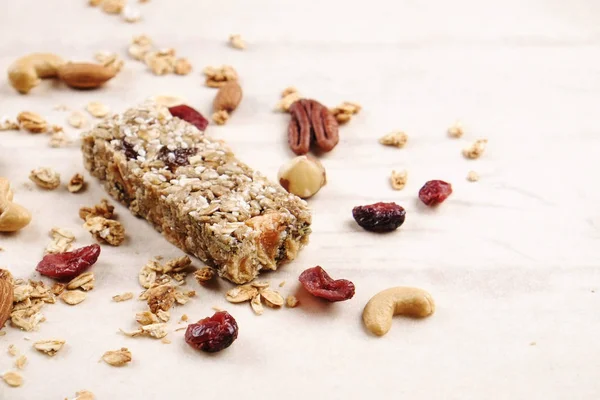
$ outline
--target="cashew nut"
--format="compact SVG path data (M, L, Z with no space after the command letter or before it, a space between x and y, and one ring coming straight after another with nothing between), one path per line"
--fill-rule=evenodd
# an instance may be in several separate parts
M30 223L31 219L31 213L23 207L13 202L13 194L10 189L10 185L7 179L0 177L0 232L14 232L24 227Z
M393 315L404 315L414 317L426 317L434 313L435 309L435 304L433 299L429 293L419 288L407 287L394 287L380 292L371 298L365 307L363 313L363 321L367 329L374 334L379 336L383 336L390 330L392 322Z
M58 67L65 63L61 57L51 53L33 53L17 60L8 68L8 75L11 85L18 91L23 94L27 93L41 82L41 79L58 77Z

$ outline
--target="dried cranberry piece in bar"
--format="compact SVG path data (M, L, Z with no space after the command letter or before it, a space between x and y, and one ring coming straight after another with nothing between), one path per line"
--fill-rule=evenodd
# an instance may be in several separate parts
M209 123L207 119L203 117L201 113L194 109L186 105L177 105L179 106L170 107L168 108L170 113L174 116L186 121L191 124L197 127L200 131L204 131Z
M36 270L41 274L51 278L64 280L71 279L80 274L95 263L100 255L101 249L97 243L74 250L75 251L52 254L47 254L37 265Z
M317 266L306 270L299 276L299 280L307 291L314 296L326 299L331 302L344 301L352 298L355 293L355 287L352 282L344 279L333 280L322 267Z

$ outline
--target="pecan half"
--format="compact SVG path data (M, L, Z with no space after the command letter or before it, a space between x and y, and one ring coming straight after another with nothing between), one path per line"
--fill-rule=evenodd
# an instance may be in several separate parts
M339 140L338 124L335 118L327 108L315 100L302 99L295 102L290 108L291 120L288 127L288 140L291 150L298 155L303 155L309 152L311 144L315 144L322 151L327 152L332 150L337 144Z

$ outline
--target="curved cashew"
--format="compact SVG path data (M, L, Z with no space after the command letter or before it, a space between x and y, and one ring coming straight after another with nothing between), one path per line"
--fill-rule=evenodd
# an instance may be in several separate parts
M25 94L40 83L41 79L57 77L58 73L58 67L65 63L61 57L51 53L33 53L17 60L9 67L8 72L9 81L14 88L21 93Z
M13 193L10 189L10 185L7 179L0 177L0 232L14 232L24 227L30 223L31 219L31 214L28 210L12 201L13 197Z
M383 336L390 330L392 322L393 315L404 315L414 317L426 317L434 313L435 309L435 304L433 299L429 293L419 288L407 287L395 287L380 292L371 298L365 307L363 313L363 321L367 329L374 334L379 336Z

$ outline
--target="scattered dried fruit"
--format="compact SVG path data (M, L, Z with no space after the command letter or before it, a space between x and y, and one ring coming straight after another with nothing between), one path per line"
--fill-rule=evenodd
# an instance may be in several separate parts
M65 340L57 339L52 339L48 340L44 340L38 341L33 344L33 347L37 350L46 354L51 357L57 354L58 351L60 351L66 342Z
M395 131L384 136L379 139L380 144L388 146L392 146L400 148L404 147L407 142L409 136L405 133L400 131Z
M12 372L10 372L5 373L2 377L3 379L9 386L14 387L18 387L22 385L23 383L23 378L18 373L10 371Z
M401 226L404 222L406 213L404 208L392 202L390 203L379 202L374 204L354 207L352 211L353 216L358 225L366 230L376 232L389 232L394 230Z
M464 132L463 128L460 122L456 121L449 129L448 127L448 135L453 138L459 138L463 136Z
M96 244L92 244L75 250L70 252L46 255L37 265L36 270L42 274L51 278L64 280L73 278L78 275L91 266L96 262L100 254L101 250L100 246Z
M316 145L318 149L324 152L330 151L336 146L339 141L338 124L334 117L325 106L314 100L302 99L295 102L290 108L291 119L288 128L288 142L292 151L298 155L305 155L310 149L311 145Z
M467 180L471 182L475 182L479 180L480 178L478 173L474 171L469 171L467 176Z
M70 180L67 186L68 191L71 193L77 193L81 191L84 188L85 184L84 178L81 174L77 173Z
M310 268L301 273L299 280L304 288L312 295L318 297L325 299L331 302L343 301L353 298L355 291L355 287L352 282L344 279L333 280L320 266L315 266L317 267Z
M469 146L463 149L463 154L465 158L472 159L476 159L480 157L485 151L487 143L487 139L478 139L473 143Z
M48 131L48 124L43 117L36 113L27 111L23 111L17 115L17 120L21 128L26 130L32 133L42 133Z
M107 116L110 112L110 108L104 104L99 102L91 102L86 106L86 110L93 116L97 118L102 118Z
M67 304L70 305L76 305L82 302L86 299L87 296L85 292L78 290L65 290L60 296L61 300Z
M113 301L117 302L121 302L131 300L134 296L135 295L131 292L127 292L119 295L116 295L112 297Z
M234 81L238 79L238 75L234 68L228 65L224 65L220 67L213 67L211 66L204 68L203 72L206 77L205 84L210 87L217 88L222 86L226 83L230 81Z
M170 113L175 117L177 117L197 127L200 131L204 131L208 124L208 120L201 115L198 111L186 105L177 105L179 106L170 107L168 108Z
M33 182L38 186L45 189L49 190L53 190L57 188L60 184L60 174L56 172L50 168L45 167L41 167L33 170L30 172L29 179Z
M132 358L131 352L126 348L122 348L119 350L113 351L109 351L105 352L102 358L106 363L112 366L120 367L125 365L130 362L131 362Z
M322 164L316 159L312 157L303 155L304 156L298 156L289 161L281 167L278 173L278 179L280 184L285 190L298 196L304 199L308 198L316 194L326 183L326 172Z
M232 47L240 50L244 50L246 48L246 44L245 42L239 34L233 34L229 36L229 42Z
M443 202L449 197L452 192L452 188L451 184L441 180L432 180L427 182L426 182L424 186L420 189L419 194L419 198L425 205L430 206L434 206Z
M197 323L188 325L185 335L185 341L191 346L196 349L207 352L218 352L230 346L236 339L238 335L238 325L234 318L225 311L220 312L216 312L212 317L208 317L197 322Z
M87 230L91 233L95 240L109 244L113 246L119 246L125 241L125 231L123 225L117 221L99 216L93 217L88 216L83 226Z
M408 171L404 170L398 172L394 170L393 169L390 180L392 188L395 190L401 190L405 187L407 180L407 172Z
M350 121L352 115L356 115L360 112L362 108L359 104L351 102L344 102L340 105L330 110L333 115L339 124L344 124Z

